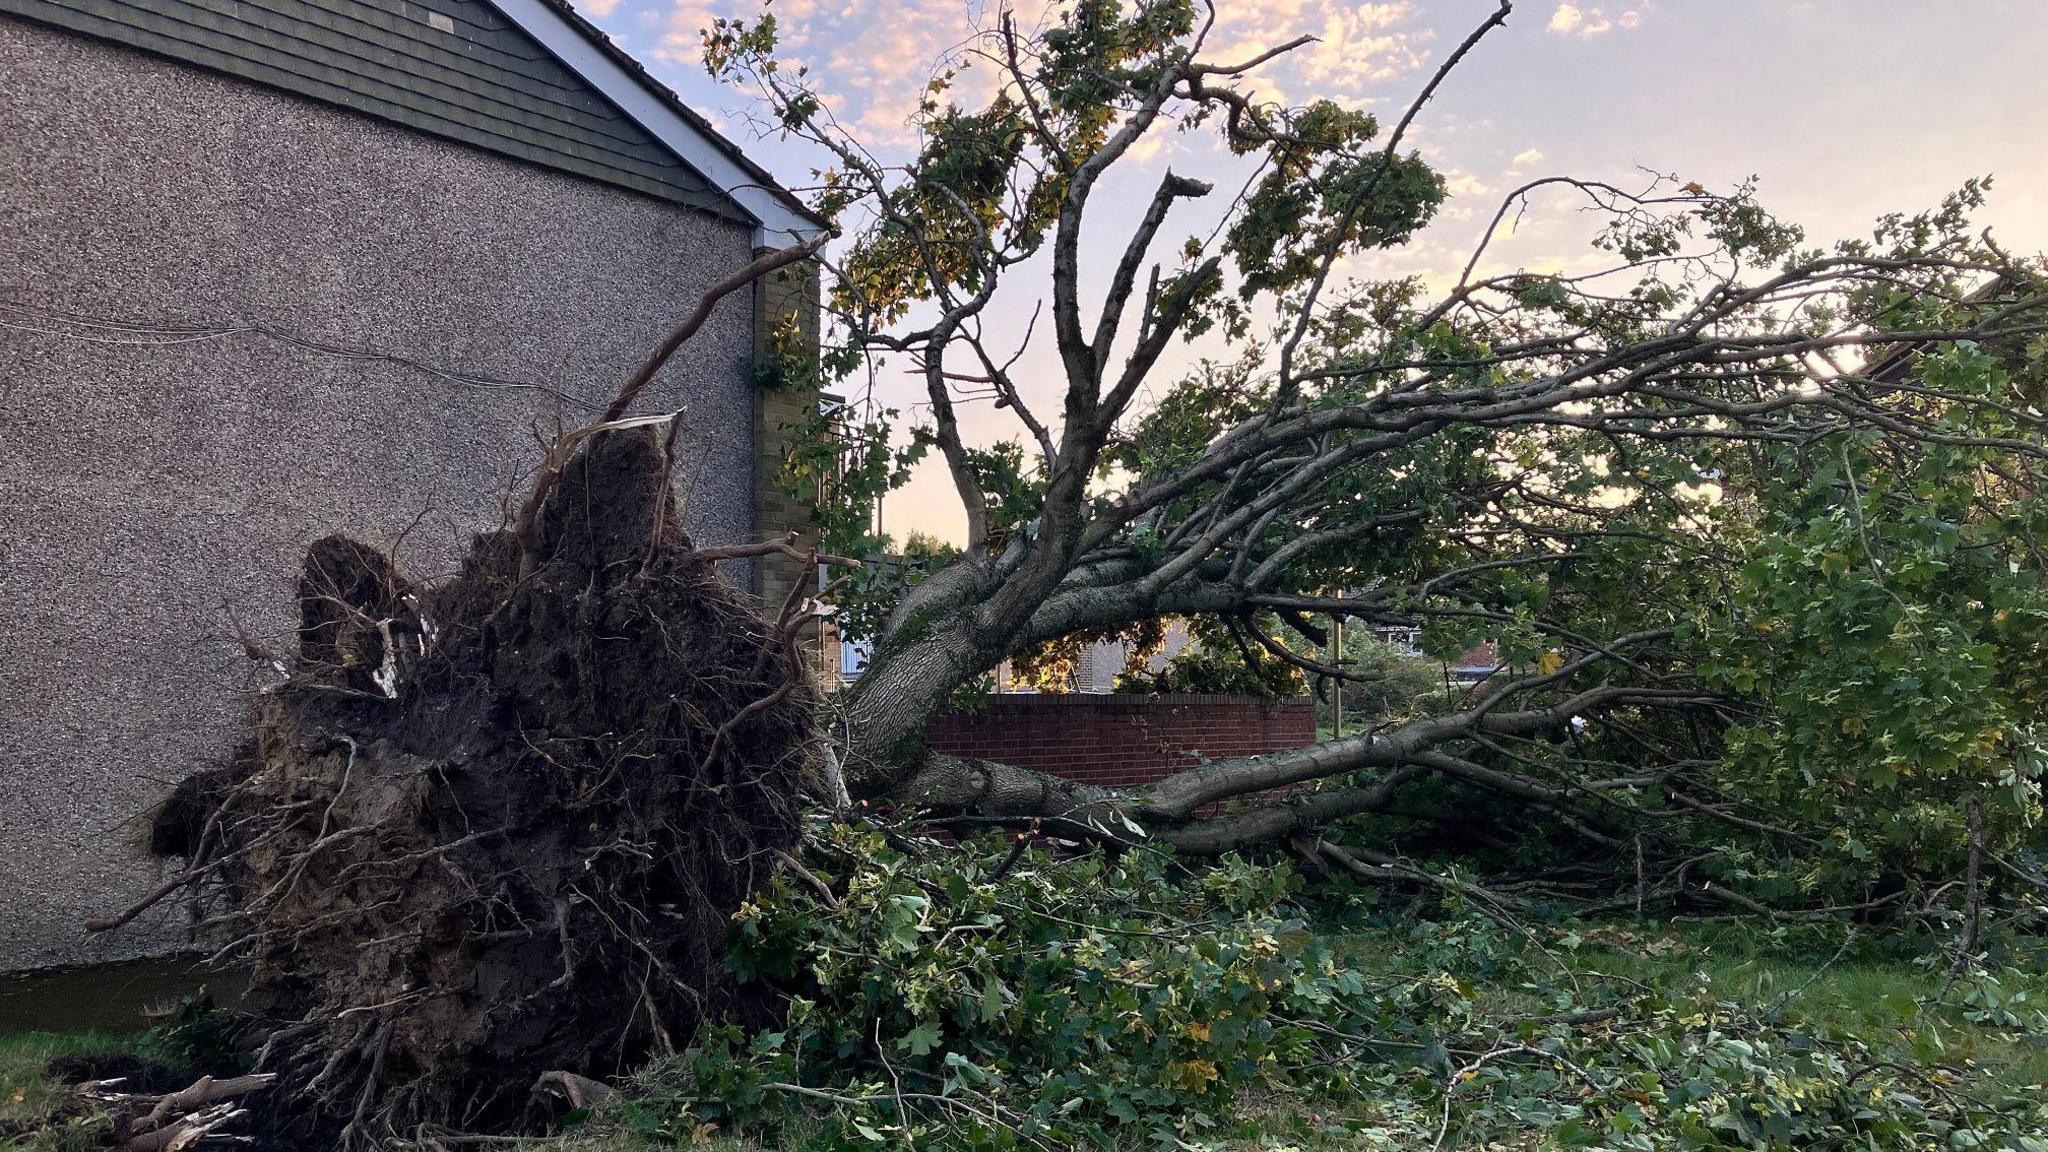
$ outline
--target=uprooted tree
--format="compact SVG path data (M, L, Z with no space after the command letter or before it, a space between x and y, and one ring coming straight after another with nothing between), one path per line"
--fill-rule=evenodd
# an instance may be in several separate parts
M805 682L795 645L808 602L763 620L713 567L790 544L702 550L682 537L669 485L674 425L627 413L721 295L818 247L767 258L715 288L595 424L555 443L508 528L482 537L452 582L415 586L373 549L335 537L308 556L292 676L260 700L257 739L239 760L186 782L158 820L159 850L186 856L213 928L252 966L261 1066L284 1076L302 1132L356 1136L513 1120L538 1072L609 1073L715 1019L749 1018L722 966L725 921L795 844L802 796L845 813L856 800L955 823L1032 827L1073 840L1166 845L1193 856L1284 851L1363 878L1455 888L1481 899L1886 905L1922 875L2002 868L2037 820L2048 617L2043 587L2039 272L1969 230L1976 184L1933 213L1883 220L1871 239L1816 250L1752 199L1662 178L1637 189L1554 177L1511 192L1487 234L1541 192L1568 193L1601 218L1605 267L1578 275L1484 274L1485 240L1448 293L1352 276L1350 261L1405 242L1444 202L1444 180L1401 145L1410 120L1509 5L1462 43L1394 127L1326 100L1289 108L1259 98L1256 71L1304 42L1220 62L1206 54L1211 14L1184 0L1079 3L1028 35L1005 16L961 57L999 81L979 110L946 105L935 82L914 158L888 166L839 130L803 72L775 65L772 22L721 22L706 38L713 72L756 85L783 127L836 155L817 204L846 234L830 258L835 335L821 359L786 369L844 381L893 358L921 375L931 419L905 442L877 415L821 513L827 550L863 553L867 505L935 447L967 513L965 547L910 588L856 572L827 593L876 646L862 677L827 701ZM1421 627L1436 649L1494 640L1513 670L1367 733L1288 753L1208 763L1143 788L1109 791L924 748L925 721L1004 658L1169 617L1204 617L1212 634L1321 678L1359 674L1318 656L1324 620ZM1141 140L1173 129L1218 131L1250 175L1231 193L1167 171L1127 235L1084 234L1094 201L1127 182ZM1489 890L1414 863L1410 848L1485 845L1525 874ZM978 399L1015 417L1020 443L971 444L958 413ZM1046 314L1016 332L984 324L1001 291L1042 297ZM1229 201L1170 257L1154 261L1170 220L1217 195ZM1017 377L1031 341L1048 341L1056 386ZM1169 374L1169 351L1198 338L1230 351Z
M1100 840L1144 840L1196 855L1283 845L1333 869L1414 881L1398 847L1425 841L1506 846L1510 857L1580 869L1549 894L1624 898L1822 901L1917 868L1962 873L1962 859L2013 847L2038 817L2043 641L2040 334L2048 327L2037 264L2013 260L1967 221L1984 188L1973 182L1932 212L1882 219L1870 238L1817 249L1740 188L1723 195L1669 176L1633 188L1557 177L1509 192L1449 290L1355 274L1432 220L1446 183L1403 144L1405 130L1452 68L1509 14L1504 3L1456 49L1395 126L1325 100L1288 108L1260 98L1257 73L1304 42L1219 61L1205 51L1215 8L1165 0L1135 5L1083 1L1036 33L1004 16L931 85L917 155L893 166L844 133L801 70L775 62L773 20L721 23L707 38L712 71L758 90L785 129L833 155L821 202L851 237L829 262L837 334L816 370L844 390L908 363L930 413L906 442L874 408L825 521L830 545L863 550L868 503L934 448L966 513L961 553L916 583L848 580L842 619L875 643L864 672L832 702L835 747L851 793L973 823L1004 822ZM1109 791L923 748L925 719L1003 658L1173 615L1204 618L1244 649L1332 680L1356 673L1318 656L1330 618L1421 629L1437 652L1495 640L1512 670L1418 715L1296 752L1208 763L1143 788ZM1595 265L1578 274L1481 274L1489 242L1520 214L1563 199L1596 221ZM1168 170L1133 188L1148 137L1208 130L1246 161L1243 185L1220 190ZM959 415L972 402L1013 418L1014 441L971 442ZM1097 221L1105 195L1146 206L1134 225L1111 236ZM1027 326L987 323L1003 294L1043 304ZM993 94L976 109L946 102L970 69ZM1744 838L1746 856L1703 852L1701 830ZM1167 372L1170 348L1206 338L1200 364ZM1197 230L1177 245L1165 238L1178 213Z

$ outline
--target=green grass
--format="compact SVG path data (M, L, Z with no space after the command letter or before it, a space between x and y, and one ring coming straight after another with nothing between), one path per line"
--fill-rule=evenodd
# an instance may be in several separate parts
M45 1071L57 1057L127 1051L133 1040L90 1033L71 1035L29 1033L16 1035L0 1035L0 1148L25 1152L72 1152L100 1148L104 1142L104 1124L99 1117L83 1107L71 1087L54 1082Z
M1537 929L1528 956L1533 971L1569 967L1583 1002L1622 1001L1650 991L1679 1010L1712 1013L1721 1003L1776 1014L1785 1021L1820 1035L1857 1035L1876 1044L1919 1050L1981 1084L2007 1087L2048 1086L2048 1046L2043 1037L1972 1016L1968 981L1949 986L1945 957L1919 959L1897 943L1874 936L1844 940L1839 927L1785 933L1745 924L1615 924ZM1246 1152L1294 1149L1304 1152L1407 1146L1420 1132L1424 1146L1436 1120L1396 1101L1314 1099L1275 1093L1245 1100L1237 1115L1263 1134L1235 1145ZM53 1133L7 1140L29 1120L62 1112L73 1095L47 1078L43 1070L55 1056L129 1049L134 1041L95 1035L58 1036L45 1033L0 1038L0 1148L63 1152L95 1146L84 1138L91 1121L74 1119ZM1375 975L1415 975L1418 963L1399 931L1347 933L1345 953L1352 966ZM1480 1015L1499 1020L1541 1015L1553 1009L1513 979L1461 977ZM659 1145L635 1140L601 1112L583 1130L550 1140L524 1140L516 1147L562 1152L650 1152ZM708 1130L694 1147L711 1152L762 1152L805 1147L802 1133L786 1133L772 1145ZM1493 1147L1534 1150L1553 1146L1546 1134L1532 1129ZM2030 995L2025 1006L2048 1002L2048 976L2019 978Z
M1897 1035L1903 1042L1926 1036L1940 1045L1939 1061L1972 1069L1988 1083L2007 1087L2048 1086L2048 1039L1968 1018L1969 981L1949 982L1947 957L1886 956L1884 941L1852 939L1845 946L1837 928L1832 948L1815 941L1785 942L1755 929L1711 925L1661 931L1630 925L1593 933L1576 960L1586 972L1656 988L1671 998L1683 996L1705 1005L1728 1002L1783 1011L1786 1019L1825 1035ZM2048 980L2037 975L2027 982L2028 1003L2048 1007Z

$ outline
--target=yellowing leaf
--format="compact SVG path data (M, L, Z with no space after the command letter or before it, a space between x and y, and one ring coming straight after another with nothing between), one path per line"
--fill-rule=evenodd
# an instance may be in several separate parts
M1215 1064L1205 1059L1171 1063L1167 1068L1169 1080L1187 1090L1199 1093L1206 1091L1209 1085L1220 1079L1220 1072Z

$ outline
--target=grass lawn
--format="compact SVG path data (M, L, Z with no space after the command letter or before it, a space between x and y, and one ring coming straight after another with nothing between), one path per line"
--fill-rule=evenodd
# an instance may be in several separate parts
M1646 932L1629 925L1613 934L1631 934L1631 940L1611 943L1595 933L1592 946L1582 948L1580 960L1586 970L1655 987L1671 995L1688 994L1704 1003L1731 1002L1753 1006L1782 1005L1786 1018L1822 1033L1870 1036L1889 1031L1906 1038L1927 1037L1939 1044L1939 1062L1973 1069L1991 1083L2012 1087L2048 1087L2048 1037L1968 1017L1984 1007L1970 1002L1970 987L1948 985L1946 956L1929 963L1876 955L1876 941L1863 948L1853 939L1837 960L1813 945L1793 947L1760 938L1759 933L1708 926L1681 934ZM2037 971L2030 985L2004 991L2028 993L2021 1003L2048 1007L2048 977ZM1658 946L1660 941L1679 944L1683 952ZM1941 1007L1924 1006L1939 999Z
M39 1032L0 1036L0 1148L30 1152L82 1152L102 1146L105 1128L69 1087L52 1082L45 1069L58 1057L91 1055L129 1050L134 1039L89 1033L62 1035Z
M1606 994L1618 1003L1650 990L1678 1008L1710 1012L1723 1002L1771 1012L1817 1035L1855 1034L1878 1045L1916 1052L1978 1086L2048 1087L2048 1036L2030 1035L1959 985L1944 992L1947 965L1898 954L1880 940L1851 939L1845 948L1840 928L1809 930L1796 939L1746 925L1619 923L1562 930L1534 929L1540 947L1530 949L1532 970L1546 964L1590 1002ZM1437 1109L1370 1097L1341 1100L1312 1099L1275 1092L1244 1100L1238 1114L1252 1133L1233 1146L1249 1151L1428 1148L1438 1121ZM53 1057L124 1049L134 1041L104 1036L35 1034L0 1037L0 1147L59 1152L96 1147L88 1120L76 1118L41 1136L22 1136L25 1122L65 1112L73 1095L44 1075ZM600 1111L579 1133L501 1146L557 1152L616 1152L663 1147L628 1136L614 1115ZM1348 963L1376 977L1414 975L1418 967L1397 931L1356 933L1344 938ZM1514 981L1459 974L1479 1016L1508 1020L1543 1014L1548 1005ZM705 1130L693 1146L711 1152L766 1152L768 1145ZM1549 1149L1559 1145L1533 1124L1490 1143L1490 1148ZM2048 980L2036 975L2028 988L2005 987L1999 995L2030 994L2012 1007L2026 1013L2048 998ZM806 1145L802 1132L785 1131L771 1147L795 1150Z

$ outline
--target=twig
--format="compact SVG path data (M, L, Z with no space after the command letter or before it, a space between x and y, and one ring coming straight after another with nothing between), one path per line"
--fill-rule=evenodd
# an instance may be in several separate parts
M559 1093L574 1108L585 1108L617 1098L619 1092L607 1084L572 1072L558 1070L542 1073L534 1085L534 1091L551 1091Z
M887 1056L882 1035L882 1020L878 1014L874 1022L873 1037L877 1055L885 1071L889 1075L896 1106L898 1120L906 1147L914 1151L915 1145L911 1135L911 1120L905 1100L900 1079Z
M1026 832L1018 832L1014 834L1014 842L1008 853L989 877L989 883L996 883L1006 877L1022 858L1029 846L1030 834Z
M261 1073L221 1080L207 1076L185 1089L162 1096L141 1123L148 1128L159 1127L176 1113L191 1111L266 1088L277 1079L274 1074Z
M1968 902L1963 934L1950 969L1948 984L1952 983L1964 970L1975 953L1981 928L1982 902L1981 866L1984 849L1984 832L1981 800L1972 798L1967 809L1970 834L1970 849L1967 862L1965 883L1968 894Z
M694 549L686 554L697 559L711 562L774 555L782 555L805 562L855 569L862 568L861 562L850 558L805 550L798 547L799 533L790 530L783 539L759 543Z
M725 296L787 266L798 263L817 253L831 237L831 233L822 233L811 240L787 249L769 252L705 288L694 311L663 340L617 394L599 421L608 422L622 417L645 387L680 347L706 323L715 307Z
M126 924L173 893L219 868L229 858L223 857L189 870L153 890L141 900L115 916L89 919L83 925L88 933L98 933L112 930Z
M1347 849L1320 839L1314 844L1322 854L1358 876L1374 879L1402 879L1459 893L1475 900L1488 915L1519 931L1522 927L1508 914L1509 900L1475 884L1428 872L1364 849Z
M1617 1006L1519 1019L1516 1024L1561 1024L1569 1026L1582 1026L1605 1022L1623 1015L1624 1008Z
M1449 1130L1453 1097L1460 1086L1489 1062L1507 1056L1521 1054L1533 1055L1552 1060L1575 1073L1597 1092L1605 1087L1587 1071L1560 1054L1526 1043L1497 1048L1482 1054L1474 1060L1451 1074L1445 1084L1440 1124L1430 1152L1440 1152Z
M838 910L839 903L827 884L792 854L781 848L773 849L774 856L817 892L828 908Z
M1645 879L1643 839L1639 831L1634 837L1635 861L1635 917L1639 920L1643 917L1645 900Z
M1852 905L1834 905L1813 909L1787 910L1775 909L1723 886L1717 886L1710 882L1703 882L1701 892L1779 921L1790 922L1812 921L1830 919L1839 914L1872 910L1895 902L1904 896L1903 892Z
M1512 0L1501 0L1496 10L1453 49L1397 122L1368 181L1346 203L1301 303L1298 318L1282 348L1280 368L1281 383L1275 394L1275 412L1291 399L1297 382L1292 379L1292 367L1297 349L1312 326L1315 305L1343 249L1345 239L1364 208L1394 164L1399 146L1408 128L1448 76L1492 29L1505 23L1512 9Z

